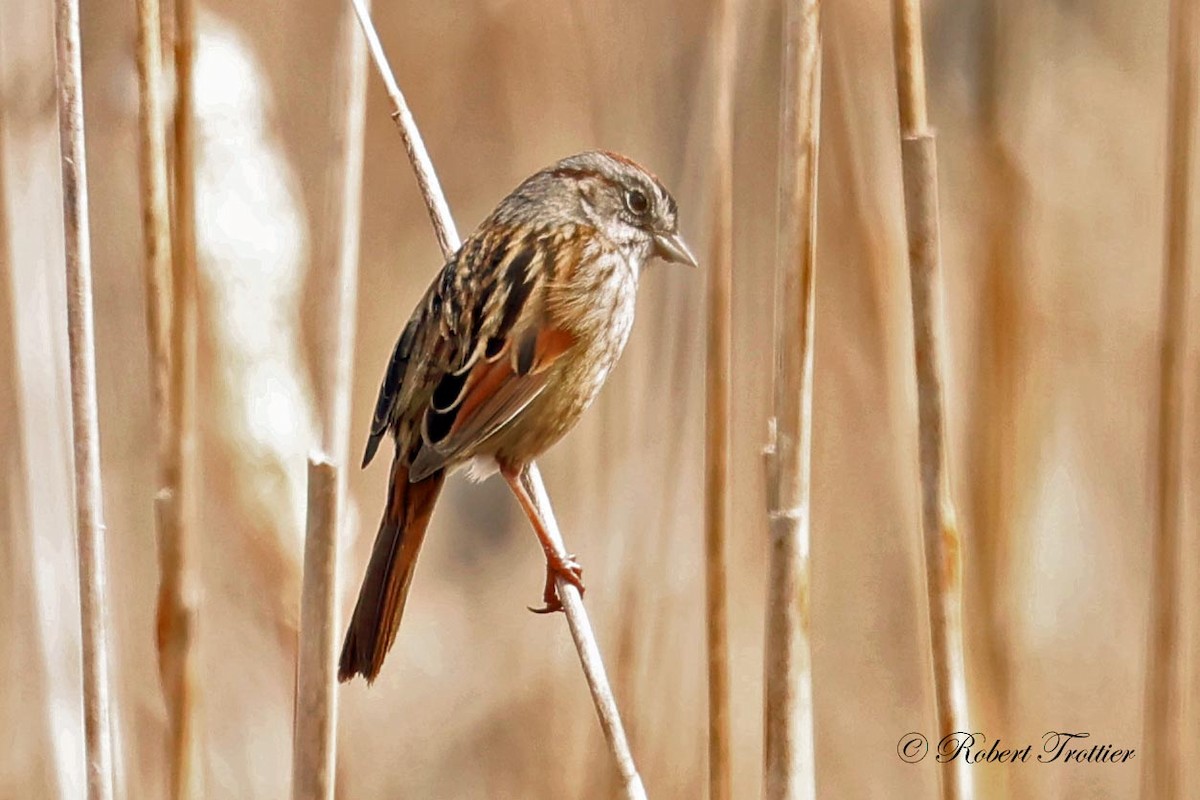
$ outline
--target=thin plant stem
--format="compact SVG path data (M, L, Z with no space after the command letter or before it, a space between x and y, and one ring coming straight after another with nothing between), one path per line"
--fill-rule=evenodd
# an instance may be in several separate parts
M1195 79L1200 65L1200 14L1193 0L1173 0L1171 7L1169 116L1167 148L1166 215L1160 346L1160 378L1157 426L1157 469L1156 524L1153 545L1151 610L1145 696L1144 740L1155 742L1142 768L1142 798L1173 800L1181 796L1184 719L1179 712L1185 698L1185 654L1180 627L1184 566L1189 560L1182 550L1184 359L1187 349L1187 311L1193 160L1192 152L1196 123Z
M171 465L174 452L171 395L174 374L171 370L172 327L171 316L171 230L164 103L162 93L161 17L159 0L138 0L137 61L139 92L139 143L140 193L143 221L144 263L153 406L156 419L159 488L155 503L156 532L160 567L159 667L170 734L168 741L169 769L173 797L178 797L195 765L185 763L191 756L190 738L193 734L190 697L193 690L191 659L190 605L183 595L185 583L182 573L186 566L181 556L182 518L178 512L180 492Z
M766 454L767 492L770 540L765 653L765 698L764 797L768 800L815 799L815 779L809 610L811 511L811 472L815 263L820 117L821 46L818 0L791 0L785 5L782 122L779 163L779 235L775 285L774 406L770 441Z
M176 98L174 128L171 307L168 331L169 365L166 398L166 443L162 449L161 484L156 502L160 575L157 615L157 640L161 673L169 720L170 797L177 799L202 797L197 750L196 689L195 660L191 655L196 615L190 569L195 497L195 461L196 277L193 69L195 40L193 0L175 1L173 51L176 79ZM141 35L152 37L152 29L147 28Z
M955 516L947 467L940 334L940 236L938 216L935 138L928 126L919 0L893 0L894 47L899 105L902 169L912 301L917 397L922 530L937 727L933 741L955 731L969 731L963 645L961 543ZM952 766L939 772L942 798L952 800L973 796L966 761L956 760Z
M337 536L342 492L338 468L321 454L308 459L308 499L300 625L292 782L292 800L331 800L334 796L334 736L337 714L336 694L333 689L336 672L336 640Z
M646 793L633 759L585 606L575 588L559 578L558 586L568 624L597 712L605 738L623 782L625 796L631 800L644 800ZM398 126L444 257L449 259L459 246L460 240L436 175L411 113L393 75L363 0L351 0L357 13L373 60L385 83L394 108L392 116ZM567 555L540 473L534 463L522 473L522 482L538 508L548 533L557 543L561 555Z
M106 589L105 550L97 399L92 285L78 0L56 0L55 13L57 97L62 173L68 328L80 601L87 796L90 800L110 800L113 796L113 759L110 722L105 601Z
M443 255L447 258L459 248L460 242L448 205L416 123L391 69L372 21L366 0L350 0L358 17L372 58L383 81L393 108L392 117L396 124L410 162L413 168L420 192L426 204L433 229Z
M610 687L599 648L580 594L577 588L559 576L556 585L602 729L622 781L624 796L630 800L645 800L646 793L636 767L613 694ZM532 500L560 558L567 558L567 552L548 495L536 464L531 463L521 474L520 480Z
M708 700L708 800L731 800L732 784L727 594L727 520L729 500L729 443L730 435L732 348L732 176L734 93L737 61L737 0L723 0L717 5L716 90L714 122L713 175L713 199L710 258L709 263L706 390L705 556L706 560L706 637Z
M161 17L159 0L137 0L137 65L139 96L139 150L140 190L145 258L144 270L151 365L152 394L160 448L165 444L168 429L166 416L169 370L170 270L170 212L165 129L165 106L162 89Z
M337 581L340 559L337 545L345 511L345 468L347 462L360 233L365 123L366 51L352 10L345 8L339 31L339 60L343 66L340 83L333 88L331 110L342 112L341 125L336 136L337 154L332 166L330 199L324 218L339 220L333 242L324 239L317 260L323 305L318 314L320 329L317 372L320 385L323 449L330 454L329 462L309 460L308 525L305 542L298 657L296 715L293 754L293 799L298 800L333 800L335 782L337 706L336 679Z
M337 207L330 216L339 220L337 248L332 279L330 308L324 316L332 329L326 339L334 339L332 346L327 346L323 380L332 398L323 413L324 447L339 467L347 462L355 336L355 314L357 295L362 206L362 185L365 133L367 68L365 44L354 18L348 8L342 22L340 47L345 65L343 96L335 99L335 108L341 106L344 112L337 163L340 183L334 196Z

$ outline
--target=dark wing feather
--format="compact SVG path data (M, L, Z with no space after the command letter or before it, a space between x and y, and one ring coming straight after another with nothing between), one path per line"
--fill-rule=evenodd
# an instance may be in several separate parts
M482 361L473 366L466 390L454 407L444 411L432 407L426 412L421 448L411 464L410 480L419 480L444 468L457 459L470 453L524 410L544 389L549 377L548 369L575 341L570 334L558 328L529 328L511 348L510 357L492 361Z
M385 433L391 424L394 405L406 374L414 336L419 320L419 315L413 316L395 345L383 380L378 395L370 431L361 467L366 468L373 458Z
M398 343L380 393L364 465L374 453L385 430L393 429L401 451L410 464L409 481L417 481L472 454L472 450L520 413L545 387L547 367L573 343L573 337L556 328L546 311L546 287L557 277L558 265L573 257L564 251L564 236L579 244L578 232L558 230L556 236L534 228L505 228L485 223L480 229L487 232L468 240L432 283Z
M485 321L472 329L474 335L465 350L471 354L457 372L445 374L434 391L434 401L423 417L421 446L412 462L410 477L414 481L472 455L479 446L523 411L546 387L549 365L571 346L575 339L557 328L546 309L546 290L556 275L558 262L564 257L562 240L530 234L505 237L487 250L484 261L487 265L473 311Z
M385 433L391 430L397 438L401 450L407 452L409 447L406 417L413 417L407 411L428 401L422 390L432 377L437 379L452 366L459 348L458 319L462 312L463 295L471 293L465 279L467 271L465 259L477 252L478 244L470 239L444 266L429 287L415 310L395 346L379 391L362 466L366 467L373 458Z

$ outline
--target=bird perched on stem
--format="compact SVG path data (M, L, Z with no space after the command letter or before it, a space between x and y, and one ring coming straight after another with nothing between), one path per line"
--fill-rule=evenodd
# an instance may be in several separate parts
M432 282L395 345L379 394L362 466L369 464L386 432L395 442L387 503L341 654L338 678L345 682L358 673L373 682L396 635L422 541L447 472L466 463L478 479L498 470L512 489L537 534L547 559L542 614L562 609L555 582L560 576L583 591L580 564L558 554L520 477L525 467L572 428L597 394L623 350L632 326L640 271L654 257L695 266L697 262L678 232L676 202L655 176L628 158L609 152L588 152L568 157L530 177L508 195L450 259Z

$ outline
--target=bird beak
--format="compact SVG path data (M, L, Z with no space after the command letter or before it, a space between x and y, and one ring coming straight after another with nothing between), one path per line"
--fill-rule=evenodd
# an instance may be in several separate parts
M686 264L694 268L698 266L698 262L681 236L677 231L670 233L658 233L654 235L654 253L665 261Z

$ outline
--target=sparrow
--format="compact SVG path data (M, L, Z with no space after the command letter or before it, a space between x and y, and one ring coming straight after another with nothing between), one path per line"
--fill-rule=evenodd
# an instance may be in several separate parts
M560 576L583 591L582 570L574 558L561 556L552 544L521 478L525 468L573 427L597 395L624 348L632 328L639 275L652 258L698 266L679 232L676 201L653 174L621 154L594 150L567 157L529 177L510 193L447 261L428 288L397 341L380 388L362 466L369 465L386 433L395 443L386 506L340 656L338 680L345 682L360 674L373 683L396 636L423 539L447 473L464 465L477 480L499 471L513 491L538 536L547 560L542 613L562 610L555 579Z

